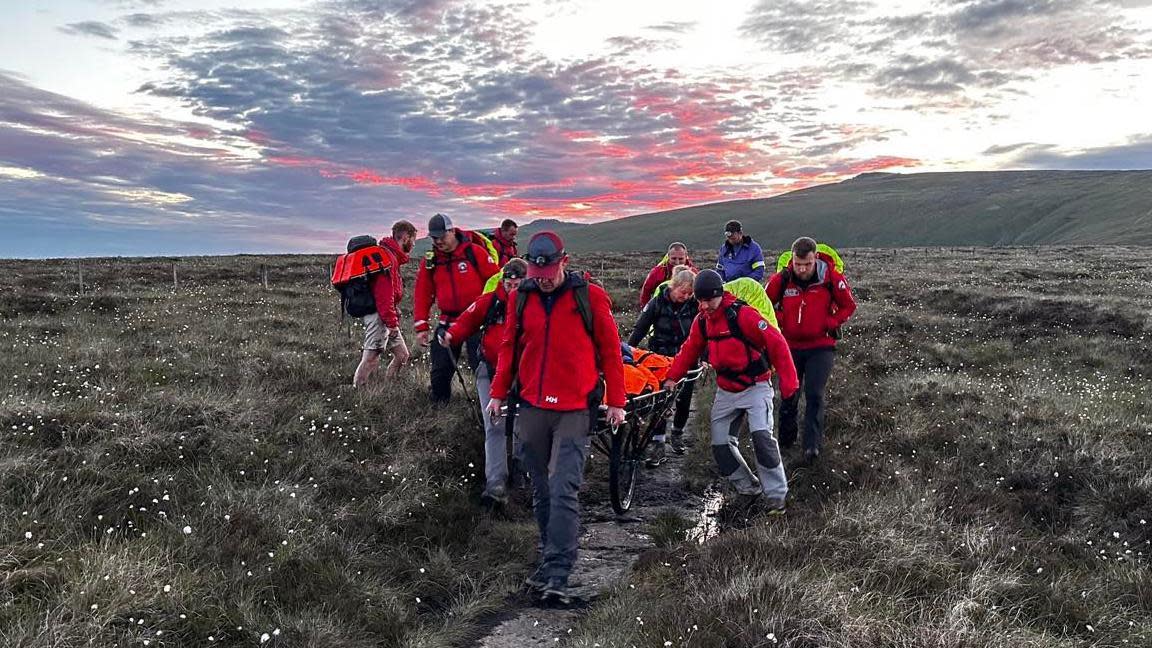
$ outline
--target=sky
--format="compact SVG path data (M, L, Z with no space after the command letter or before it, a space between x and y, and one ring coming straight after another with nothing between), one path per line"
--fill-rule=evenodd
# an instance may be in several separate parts
M507 217L523 223L542 218L594 221L717 201L764 197L864 173L1023 169L1152 169L1152 0L718 0L692 3L669 0L321 0L0 0L0 257L336 252L355 234L384 235L394 219L410 219L423 232L429 216L443 211L464 227L492 227Z

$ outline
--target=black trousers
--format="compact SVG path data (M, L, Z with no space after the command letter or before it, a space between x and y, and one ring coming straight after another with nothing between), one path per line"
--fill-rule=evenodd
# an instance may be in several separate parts
M684 385L684 387L677 397L674 408L673 421L673 430L683 430L689 415L695 384L695 382L691 382Z
M462 345L452 347L451 352L434 340L431 345L431 368L430 391L431 400L435 404L445 404L450 400L454 375L456 367L453 361L453 356L459 361L462 348L466 349L469 367L475 372L479 364L480 358L480 334L476 334L465 341ZM441 324L434 330L434 337L439 337L440 333L447 329L447 325Z
M791 398L782 400L780 415L779 442L781 447L791 447L798 436L798 421L799 399L802 391L805 399L805 408L803 446L805 450L820 450L823 442L825 410L825 390L835 360L835 349L830 347L810 350L793 350L791 354L796 368L801 387Z

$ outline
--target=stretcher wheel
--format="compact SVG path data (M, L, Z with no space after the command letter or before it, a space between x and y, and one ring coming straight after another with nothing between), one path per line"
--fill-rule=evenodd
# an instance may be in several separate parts
M613 510L620 515L626 513L632 504L638 474L642 457L642 448L637 448L638 440L632 426L627 422L618 428L612 436L609 458L609 493Z

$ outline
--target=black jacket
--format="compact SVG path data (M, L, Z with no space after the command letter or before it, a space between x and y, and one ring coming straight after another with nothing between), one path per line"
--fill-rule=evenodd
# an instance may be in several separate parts
M693 322L698 312L698 302L693 298L681 304L674 303L669 297L670 287L665 286L645 307L636 323L628 341L629 346L640 346L640 342L651 332L646 349L662 355L675 356L691 331Z

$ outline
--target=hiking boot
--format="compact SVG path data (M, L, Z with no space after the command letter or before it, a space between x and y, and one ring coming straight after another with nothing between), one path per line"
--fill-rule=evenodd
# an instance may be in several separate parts
M549 584L537 570L527 577L524 581L524 586L531 591L542 593Z
M656 443L648 451L645 460L645 466L648 468L658 468L666 459L666 451L664 443Z
M820 454L820 450L813 448L809 448L804 450L803 455L803 459L804 463L808 464L812 464L816 463L819 458Z
M757 504L757 512L769 516L783 515L786 511L786 503L784 498L775 498L763 497Z
M674 453L678 455L683 455L685 452L684 431L682 430L673 429L670 434L669 445Z
M540 600L542 604L564 606L571 605L573 598L570 586L562 579L551 579L543 589L540 594Z
M503 507L508 502L507 491L503 486L497 486L490 490L483 493L480 498L481 507L491 510L495 510Z

